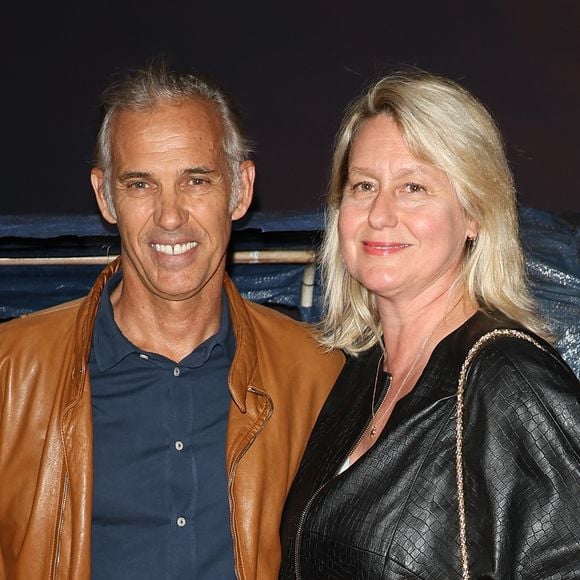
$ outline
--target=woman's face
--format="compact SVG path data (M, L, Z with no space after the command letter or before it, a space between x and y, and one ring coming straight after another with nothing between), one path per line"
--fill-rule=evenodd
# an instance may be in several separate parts
M445 172L412 156L396 123L384 114L363 122L351 147L347 179L340 208L338 228L342 258L349 273L371 292L382 298L408 300L436 298L444 293L459 275L466 238L476 236L478 226L464 212Z

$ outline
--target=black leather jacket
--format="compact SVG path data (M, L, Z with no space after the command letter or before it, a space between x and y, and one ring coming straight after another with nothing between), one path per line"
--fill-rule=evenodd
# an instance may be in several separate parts
M373 385L380 351L377 347L348 362L320 414L288 498L281 527L283 554L282 579L452 579L461 577L455 468L455 416L458 373L468 350L481 335L494 328L517 328L517 324L478 313L438 345L414 390L398 404L374 447L351 467L338 476L337 472L369 421ZM472 363L466 387L465 405L464 462L468 552L472 579L580 579L580 382L549 345L546 351L518 338L499 338L484 348Z

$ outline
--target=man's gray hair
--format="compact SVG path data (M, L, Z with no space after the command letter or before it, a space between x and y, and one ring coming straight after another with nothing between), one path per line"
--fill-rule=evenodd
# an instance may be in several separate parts
M231 186L230 211L236 207L241 183L240 163L248 159L251 151L250 144L242 132L240 119L230 98L212 81L196 73L171 71L163 60L151 64L144 68L129 70L123 77L109 85L101 94L101 101L103 117L97 139L95 155L96 159L95 163L104 173L104 193L110 212L115 215L112 191L113 139L113 127L116 117L123 111L147 111L164 102L181 103L185 101L201 99L215 106L223 128L223 139L222 146L229 165Z

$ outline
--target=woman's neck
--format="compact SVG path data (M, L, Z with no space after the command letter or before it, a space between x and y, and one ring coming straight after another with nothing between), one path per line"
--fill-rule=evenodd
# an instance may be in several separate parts
M384 368L390 372L395 380L410 367L415 359L423 359L427 360L434 347L446 336L461 325L476 312L477 308L468 297L462 288L451 288L445 292L436 296L402 303L393 301L381 300L379 304L379 310L385 350L385 363ZM419 366L420 361L416 361L414 366Z

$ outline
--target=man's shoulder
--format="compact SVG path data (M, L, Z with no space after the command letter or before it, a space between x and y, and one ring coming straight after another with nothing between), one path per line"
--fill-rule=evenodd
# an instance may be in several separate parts
M244 299L248 314L254 325L285 336L291 335L305 340L315 342L313 325L297 320L284 313L278 311L271 307L260 304Z
M304 361L310 359L327 360L334 364L342 366L344 362L344 355L339 351L330 352L318 343L315 336L315 330L313 325L302 321L296 320L285 314L277 311L270 307L245 300L249 317L258 343L266 350L283 352L285 356Z
M282 364L290 364L296 366L299 361L302 368L309 368L308 365L323 365L318 369L329 369L332 375L344 365L344 357L341 351L328 351L317 343L312 325L294 319L267 306L256 303L242 297L231 281L226 278L226 285L232 317L232 322L236 339L240 341L237 347L246 348L260 359L268 358L277 361Z
M31 335L41 336L46 340L56 340L61 330L70 331L72 327L83 299L77 299L75 300L63 303L41 310L33 312L0 324L0 342L11 339L28 340Z

